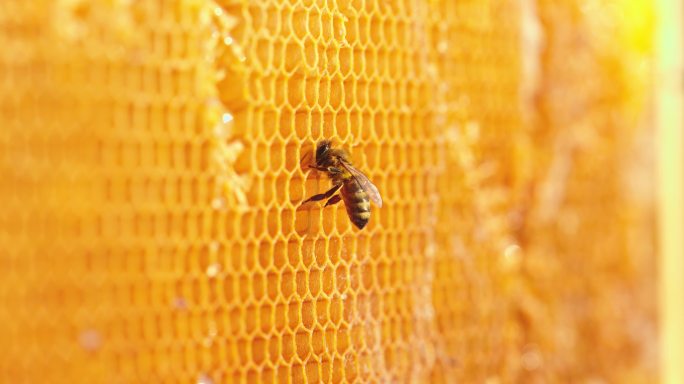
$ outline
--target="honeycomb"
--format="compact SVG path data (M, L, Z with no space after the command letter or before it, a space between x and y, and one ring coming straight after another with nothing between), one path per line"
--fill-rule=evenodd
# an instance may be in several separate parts
M649 383L657 380L654 220L649 79L652 67L653 7L647 0L414 0L155 0L5 0L0 7L0 302L0 382L101 383L168 382L209 384L240 382L475 383L620 382ZM356 166L377 185L385 202L361 232L351 224L343 207L299 206L302 200L331 186L325 177L302 168L301 159L324 137L350 149Z

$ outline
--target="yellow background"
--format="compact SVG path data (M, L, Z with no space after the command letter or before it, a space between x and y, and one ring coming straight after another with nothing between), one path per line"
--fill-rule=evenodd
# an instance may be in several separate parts
M275 382L648 383L677 376L676 362L660 377L660 362L681 360L674 285L683 272L668 268L682 247L670 233L681 232L681 172L655 166L672 163L663 153L677 154L677 138L654 129L663 116L662 37L672 21L647 0L290 1L126 0L8 0L0 8L0 382ZM300 158L324 137L350 148L356 166L378 186L385 203L362 232L354 229L342 207L298 207L304 198L327 189L330 182L300 168ZM671 214L671 220L655 214L658 205ZM676 335L661 346L659 332ZM661 153L654 140L675 146ZM658 266L674 275L659 280Z

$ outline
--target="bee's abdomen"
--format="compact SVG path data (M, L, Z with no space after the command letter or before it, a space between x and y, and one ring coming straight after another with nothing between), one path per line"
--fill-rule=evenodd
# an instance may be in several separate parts
M360 229L364 228L368 222L371 214L370 209L370 202L369 197L365 191L354 180L349 182L345 183L342 189L342 196L346 207L347 213L352 223Z

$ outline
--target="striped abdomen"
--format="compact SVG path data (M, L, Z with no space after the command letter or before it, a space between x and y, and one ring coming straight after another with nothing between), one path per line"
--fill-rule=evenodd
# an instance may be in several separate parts
M357 226L360 229L364 228L368 222L371 214L370 211L370 203L368 195L354 178L352 178L345 181L342 188L341 193L348 215L353 224Z

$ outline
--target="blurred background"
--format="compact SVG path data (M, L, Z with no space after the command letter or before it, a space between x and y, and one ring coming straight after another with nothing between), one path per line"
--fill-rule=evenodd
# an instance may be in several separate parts
M682 2L673 0L367 0L4 0L0 5L0 365L0 382L101 383L169 382L210 384L227 382L684 383L684 147ZM355 165L377 185L385 202L362 231L354 228L342 207L299 206L302 200L331 186L326 179L300 168L300 158L324 137L350 149Z

